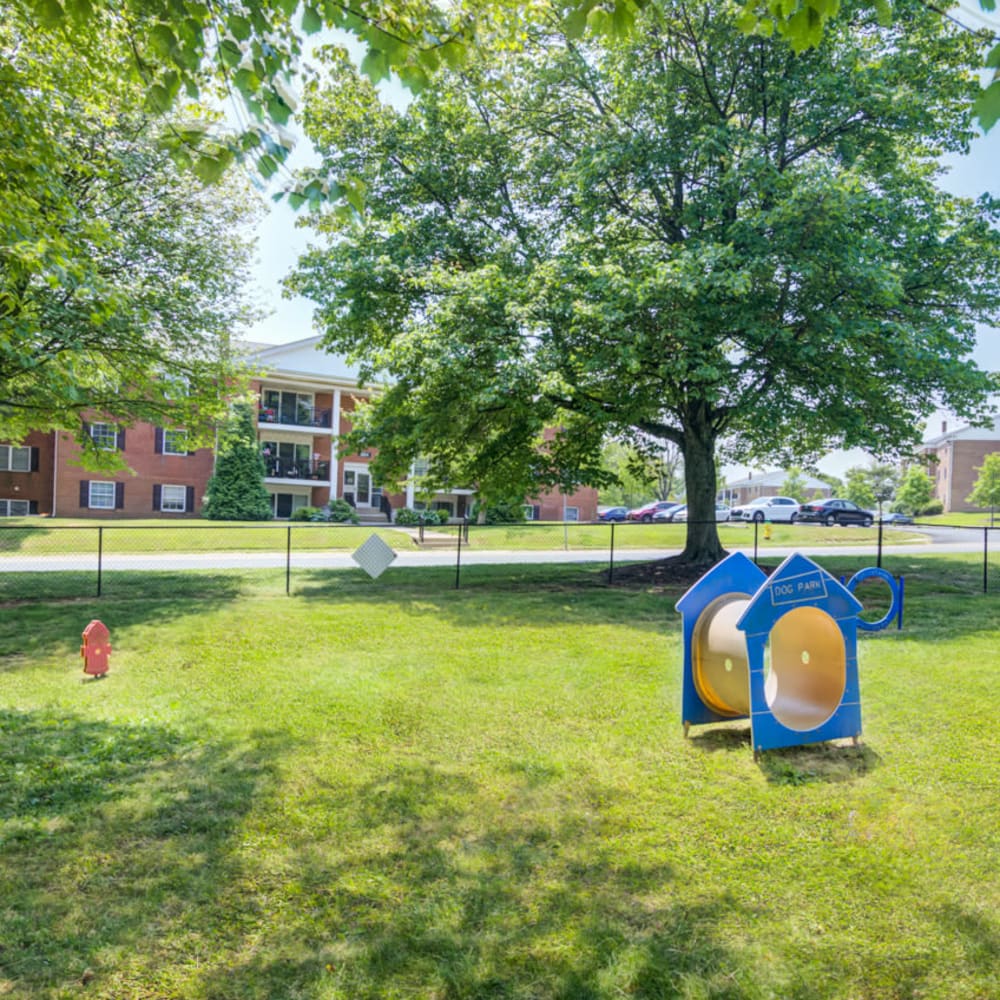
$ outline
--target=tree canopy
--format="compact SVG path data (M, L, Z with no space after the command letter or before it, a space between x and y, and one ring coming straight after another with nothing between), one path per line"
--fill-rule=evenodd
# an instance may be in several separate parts
M993 452L986 455L982 465L976 468L978 475L971 494L966 498L966 502L981 508L990 509L992 525L996 508L1000 507L1000 452Z
M30 430L76 429L85 448L91 446L80 419L88 411L117 422L145 419L186 429L192 442L202 441L221 411L220 386L233 375L228 340L250 314L243 289L253 248L246 226L254 220L254 204L236 176L209 193L191 174L180 171L163 147L164 131L184 127L184 118L157 118L140 111L142 88L114 74L103 75L91 66L92 49L85 38L78 44L30 33L27 23L9 19L0 24L0 80L4 93L18 98L0 102L0 335L0 438L17 440ZM111 31L102 38L103 58L127 58L123 38ZM91 449L90 458L106 457Z
M918 465L911 465L907 470L896 493L894 508L904 513L915 515L923 513L930 503L933 495L934 482L925 470Z
M437 78L402 115L380 106L370 85L343 60L305 108L305 124L328 169L358 175L366 186L367 212L362 221L326 214L310 221L323 242L302 259L290 287L315 299L329 348L350 353L389 387L357 426L357 441L378 442L380 478L399 477L417 452L429 456L441 479L493 488L596 480L600 440L607 434L672 442L683 452L689 510L687 559L707 561L721 554L713 516L716 443L733 440L737 454L787 462L839 445L888 453L917 441L925 415L941 402L974 419L984 414L994 381L971 362L975 323L995 319L1000 288L996 204L955 199L936 188L937 156L964 148L971 134L967 103L978 84L967 71L976 43L918 2L898 4L892 25L879 24L865 4L847 5L815 49L795 57L783 42L740 33L733 6L663 1L645 7L641 27L625 40L582 44L558 30L533 30L520 51L489 57ZM554 442L540 446L545 427L561 429Z

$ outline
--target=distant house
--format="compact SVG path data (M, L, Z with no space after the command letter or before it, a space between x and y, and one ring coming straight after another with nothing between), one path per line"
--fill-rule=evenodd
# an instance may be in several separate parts
M790 474L785 471L774 471L728 482L719 492L719 499L733 506L747 503L761 496L779 496L786 495L785 484ZM832 493L830 485L822 480L803 474L798 477L804 485L805 498L831 497Z
M928 471L934 481L934 497L943 503L944 512L974 511L979 509L967 503L965 498L971 493L978 475L976 469L982 465L986 455L1000 451L1000 416L991 427L979 428L963 427L949 432L946 422L942 422L940 435L923 443L918 450L928 463Z

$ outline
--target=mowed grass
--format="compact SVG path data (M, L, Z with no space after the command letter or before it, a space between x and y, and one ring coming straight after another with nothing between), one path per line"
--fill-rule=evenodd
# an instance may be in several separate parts
M0 623L0 997L268 998L996 998L1000 993L1000 790L996 771L1000 597L975 594L976 560L909 557L889 568L907 573L907 627L863 638L860 651L864 744L794 748L753 758L744 721L681 733L678 593L607 588L599 571L578 567L471 567L456 591L446 570L393 570L374 584L355 574L315 573L291 599L275 595L273 574L188 574L192 584L137 597L10 606ZM92 616L109 624L114 648L110 675L96 682L80 673L79 635ZM841 557L825 563L838 576L863 564Z
M99 523L91 519L6 519L0 526L0 560L56 556L97 556L99 548L104 555L222 552L350 551L375 532L396 551L416 551L416 528L276 522L265 523L118 519ZM463 544L474 550L611 550L612 525L536 523L513 525L471 525ZM765 537L763 525L757 529L759 547L797 545L806 549L818 546L876 544L877 529L778 524L771 526L771 539ZM613 538L615 550L642 549L681 550L685 543L685 524L615 524ZM725 547L753 546L756 528L749 522L720 523L720 537ZM927 541L920 533L894 529L885 531L885 545ZM426 534L439 540L452 539L457 546L458 525L427 527Z

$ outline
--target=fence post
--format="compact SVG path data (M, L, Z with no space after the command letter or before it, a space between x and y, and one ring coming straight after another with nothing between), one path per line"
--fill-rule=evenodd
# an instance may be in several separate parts
M103 544L103 526L98 526L98 548L97 571L97 592L96 596L100 597L102 593L102 566Z
M983 531L983 594L988 593L988 538L989 528L984 526Z
M614 548L615 522L611 520L610 525L611 534L610 541L610 552L609 575L608 583L613 584L614 562Z
M286 557L286 596L290 596L290 567L291 545L291 524L287 524Z
M758 562L758 538L759 522L755 517L753 521L754 533L754 555L753 560L756 565Z
M455 583L455 589L459 589L460 585L461 552L462 548L462 532L460 529L457 534L458 539L457 544L456 572Z
M880 515L878 525L877 556L877 568L882 568L883 543L883 522Z

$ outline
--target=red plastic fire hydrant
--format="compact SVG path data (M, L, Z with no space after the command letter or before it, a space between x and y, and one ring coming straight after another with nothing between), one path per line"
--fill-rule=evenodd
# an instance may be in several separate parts
M83 644L81 646L80 653L84 660L84 673L99 677L104 676L109 670L109 656L112 650L109 630L101 621L96 619L91 621L82 633Z

